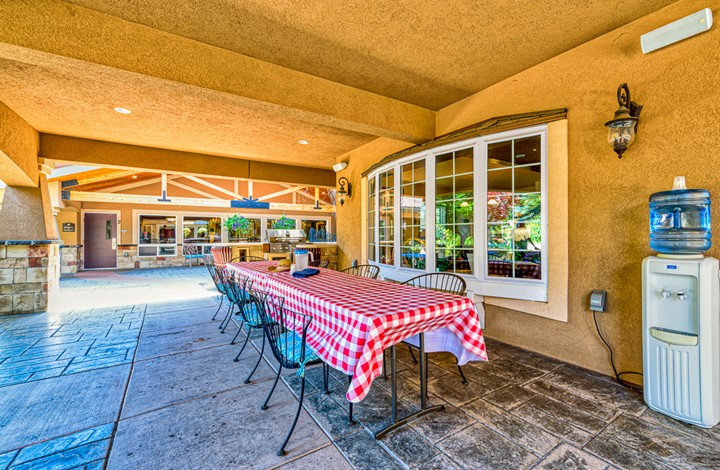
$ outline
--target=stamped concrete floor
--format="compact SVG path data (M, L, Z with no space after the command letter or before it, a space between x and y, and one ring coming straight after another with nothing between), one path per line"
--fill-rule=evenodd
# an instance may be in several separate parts
M320 368L308 369L305 409L283 459L274 455L296 410L300 379L290 371L274 394L268 410L258 408L272 384L274 360L262 361L250 384L243 383L259 356L257 335L238 362L232 361L240 346L228 344L237 330L232 322L224 335L211 318L217 307L206 272L203 267L92 274L61 282L65 303L76 297L81 308L60 308L45 314L0 317L0 469L13 468L313 468L416 468L420 469L491 468L720 468L720 428L707 430L685 425L648 410L639 395L620 386L604 376L488 339L491 362L464 366L470 384L462 385L451 356L430 354L430 403L444 403L446 410L419 419L377 442L371 434L389 423L389 381L377 379L369 396L355 408L356 425L347 423L346 376L333 372L330 395L323 392ZM418 370L406 348L399 347L400 416L419 407ZM167 298L174 288L184 296L179 302Z

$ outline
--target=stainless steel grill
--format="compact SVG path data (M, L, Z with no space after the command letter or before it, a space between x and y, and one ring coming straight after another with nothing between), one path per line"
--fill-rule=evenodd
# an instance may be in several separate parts
M270 243L270 253L285 253L293 251L296 244L306 242L306 236L304 230L282 230L272 229L267 231L267 235Z

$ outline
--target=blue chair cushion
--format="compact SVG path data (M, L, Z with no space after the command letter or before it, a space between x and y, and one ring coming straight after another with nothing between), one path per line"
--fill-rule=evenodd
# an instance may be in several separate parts
M302 346L302 338L294 332L288 331L279 336L277 340L277 344L278 348L286 359L291 362L294 362L303 365L309 362L320 360L317 355L309 346L305 345L305 357L303 361L301 357L303 349Z
M262 325L261 314L258 310L258 306L254 303L245 303L242 307L243 309L245 322L250 326L254 327L258 327Z
M191 255L184 255L184 258L187 259L196 259L203 258L203 255L201 254L195 254Z

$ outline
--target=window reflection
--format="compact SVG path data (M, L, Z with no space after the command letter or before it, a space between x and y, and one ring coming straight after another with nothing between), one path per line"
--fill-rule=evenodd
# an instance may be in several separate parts
M526 138L488 144L487 240L487 271L489 276L528 279L542 279L542 256L543 244L542 235L541 196L542 184L540 158L540 135Z
M473 148L468 148L436 157L436 174L442 174L441 178L436 179L436 205L435 216L436 222L435 245L436 259L436 271L470 274L474 273L474 236L473 232L474 210L474 200Z
M138 244L176 244L176 216L145 215L139 215L139 237Z
M211 217L185 216L183 219L183 243L220 243L222 240L222 223L220 217Z

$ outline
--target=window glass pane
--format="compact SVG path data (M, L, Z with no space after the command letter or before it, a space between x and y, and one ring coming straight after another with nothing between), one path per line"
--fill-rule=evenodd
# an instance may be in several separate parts
M474 270L473 250L465 249L456 250L455 257L455 272L459 274L472 274Z
M175 256L176 252L176 248L173 244L173 246L159 246L158 249L158 256Z
M542 276L541 252L537 251L515 251L515 278L532 279L541 279Z
M456 199L464 199L468 198L472 199L473 195L473 174L458 176L455 179L455 195Z
M248 221L248 228L246 232L243 232L239 229L228 229L228 239L230 243L249 242L257 242L261 240L261 218L246 218Z
M368 243L370 244L374 244L375 242L375 231L374 227L372 227L368 229Z
M287 218L283 219L282 225L288 224L285 226L281 226L280 218L272 218L266 220L266 229L295 229L297 224L296 219Z
M426 177L425 171L426 163L424 159L413 162L413 172L414 170L413 180L416 182L425 181Z
M488 222L503 222L512 220L513 214L513 198L511 194L504 193L488 193L488 201L487 206L488 218Z
M380 258L379 263L386 264L390 265L394 264L394 246L382 245L380 247Z
M494 192L511 192L513 189L513 169L504 169L502 170L489 171L487 178L487 189L489 193Z
M454 174L458 175L463 174L473 173L473 156L474 152L473 148L468 148L455 152L455 163Z
M450 249L442 249L438 248L436 251L436 272L454 272L454 250Z
M452 177L445 177L443 178L437 178L435 182L436 190L436 199L441 200L454 199L454 188L453 184L454 182Z
M542 216L541 139L539 135L488 145L488 221L487 234L488 264L487 271L489 276L540 280L542 276L542 263L541 252L543 248L542 231Z
M301 228L305 233L306 238L308 242L334 242L335 238L329 229L327 220L307 219L301 219Z
M541 156L540 147L541 143L540 136L533 136L527 138L515 140L514 143L514 154L515 158L514 165L523 165L541 162Z
M454 173L453 168L453 153L449 153L445 154L436 156L436 178L450 176Z
M539 192L541 184L541 169L540 165L532 165L534 166L515 168L514 180L515 189L515 193Z
M474 240L473 225L467 224L468 225L462 224L464 225L455 225L455 233L460 236L460 240L459 247L468 248L472 248L474 245Z
M494 277L506 277L508 278L513 277L513 269L512 252L508 251L488 251L488 275Z
M139 244L176 244L176 216L171 216L139 215Z
M138 255L141 256L157 256L157 247L155 246L139 246L138 251Z
M506 141L502 142L489 144L487 148L488 160L488 169L506 167L512 165L512 141Z
M513 232L513 228L511 224L492 224L488 226L488 249L512 249Z
M217 217L184 216L183 219L183 243L221 243L222 226L221 219Z
M413 163L409 163L401 166L401 184L405 184L410 183L413 181Z

